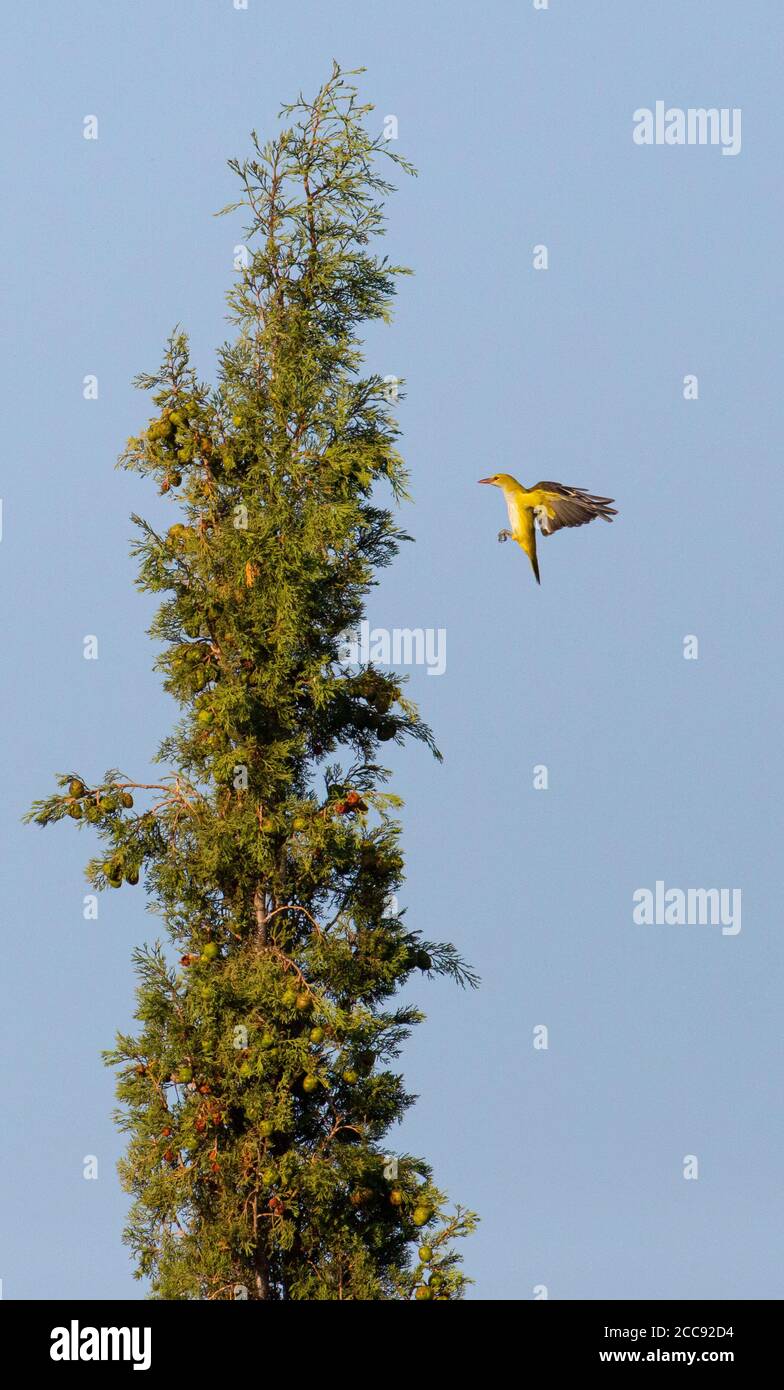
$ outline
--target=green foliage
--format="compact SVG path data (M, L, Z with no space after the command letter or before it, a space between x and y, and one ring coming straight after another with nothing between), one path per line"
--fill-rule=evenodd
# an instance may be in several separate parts
M86 871L97 889L144 881L181 961L174 969L160 945L137 951L139 1034L119 1037L107 1060L119 1069L120 1124L130 1136L120 1175L134 1199L126 1237L156 1298L355 1299L459 1298L466 1283L450 1241L472 1230L476 1218L460 1208L450 1217L424 1160L390 1153L384 1135L413 1102L394 1063L419 1012L394 1000L413 971L448 975L463 984L476 982L451 945L424 941L389 904L404 878L396 798L383 789L388 773L377 761L379 744L413 738L438 751L396 674L341 664L340 638L360 621L376 571L394 558L403 535L373 490L385 480L395 499L405 496L405 472L395 445L398 431L379 376L361 376L360 324L387 317L397 275L405 272L374 253L370 244L384 229L382 201L390 186L376 170L380 155L410 168L365 128L366 107L337 67L314 101L285 107L288 128L242 163L232 161L248 216L249 261L228 298L238 337L222 349L213 389L197 380L183 333L172 335L159 373L137 379L153 396L158 413L121 458L176 503L178 520L162 535L136 516L140 588L164 595L150 631L160 648L157 666L182 715L156 756L170 770L146 787L111 769L96 787L76 772L60 777L58 794L35 804L29 816L43 825L66 817L94 826L104 847Z

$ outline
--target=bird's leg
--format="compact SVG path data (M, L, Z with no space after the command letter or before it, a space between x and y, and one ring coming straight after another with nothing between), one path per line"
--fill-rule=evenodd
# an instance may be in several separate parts
M502 529L498 534L497 539L499 543L503 543L510 539L512 534L508 529Z

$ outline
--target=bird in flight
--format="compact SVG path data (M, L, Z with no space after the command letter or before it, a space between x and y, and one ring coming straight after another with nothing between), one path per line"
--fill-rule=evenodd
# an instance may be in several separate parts
M500 473L480 480L479 483L497 486L502 490L507 506L511 530L499 531L498 540L505 541L510 538L517 542L529 558L537 583L541 583L537 556L535 527L538 525L542 535L547 536L564 527L582 526L599 516L610 523L617 510L610 505L615 499L592 495L582 488L566 486L548 481L539 482L529 489L524 487L511 475Z

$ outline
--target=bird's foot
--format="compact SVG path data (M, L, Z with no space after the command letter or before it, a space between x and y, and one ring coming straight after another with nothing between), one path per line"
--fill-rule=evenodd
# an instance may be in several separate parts
M498 534L497 539L499 543L503 543L511 538L511 532L506 529L502 529Z

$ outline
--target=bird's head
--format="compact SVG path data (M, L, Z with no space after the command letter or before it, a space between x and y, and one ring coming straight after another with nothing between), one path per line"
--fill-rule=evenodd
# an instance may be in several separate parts
M497 474L478 480L478 483L492 485L502 488L514 486L515 480L512 476L502 473Z

